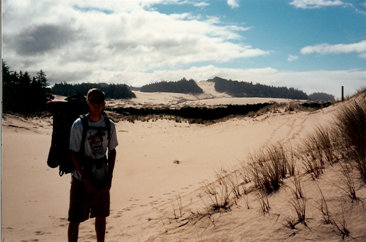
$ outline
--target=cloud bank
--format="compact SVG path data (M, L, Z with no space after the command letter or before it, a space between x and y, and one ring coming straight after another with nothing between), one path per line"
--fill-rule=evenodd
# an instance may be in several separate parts
M364 40L357 43L347 44L338 44L332 45L326 44L322 44L311 46L307 46L301 49L301 53L305 55L308 54L312 54L316 53L324 55L329 54L343 54L354 53L358 53L360 58L366 58L366 40Z
M310 9L326 7L330 7L346 5L345 3L340 0L293 0L290 4L297 8L304 9Z
M365 72L360 70L322 71L294 72L267 67L261 68L249 68L242 64L242 60L261 63L261 59L271 56L276 50L266 49L247 42L246 33L257 27L225 20L225 16L212 16L188 12L173 13L169 14L160 12L155 9L156 4L189 6L200 10L210 5L210 1L174 0L122 0L117 5L115 1L82 0L41 0L35 1L13 0L3 0L3 57L12 69L33 72L44 70L51 84L62 81L77 82L97 82L124 83L135 86L140 86L151 82L164 80L171 81L179 80L183 77L199 80L206 80L215 76L237 80L257 82L274 85L284 85L301 89L308 92L330 90L335 95L342 80L350 80L350 89L365 82ZM359 57L366 58L365 40L357 43L333 45L325 44L304 47L300 51L303 55L321 54L357 53ZM299 8L341 5L342 1L308 0L295 0L290 3ZM299 59L297 55L285 55L282 61L294 62ZM228 7L239 8L239 1L227 0ZM229 68L231 62L239 63L236 67ZM227 11L236 11L228 8Z

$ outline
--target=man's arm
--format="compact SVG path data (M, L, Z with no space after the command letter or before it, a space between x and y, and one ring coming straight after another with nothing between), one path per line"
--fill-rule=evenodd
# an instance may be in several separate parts
M78 154L77 156L78 153L74 151L72 151L72 160L75 167L81 178L83 176L83 172L80 165L79 166L80 162L79 164Z
M114 166L115 166L116 152L116 150L115 149L108 151L108 173L109 185L109 189L110 189L112 182Z

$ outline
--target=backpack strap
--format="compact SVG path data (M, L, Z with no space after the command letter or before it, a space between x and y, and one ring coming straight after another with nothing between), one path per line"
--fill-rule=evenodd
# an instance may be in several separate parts
M82 122L83 126L82 138L81 143L80 150L80 154L84 155L85 153L85 143L87 131L89 128L88 119L86 115L85 114L81 114L83 115L80 115L80 118Z
M103 112L103 115L105 123L107 129L108 139L108 145L109 145L111 138L111 124L110 120L105 112Z

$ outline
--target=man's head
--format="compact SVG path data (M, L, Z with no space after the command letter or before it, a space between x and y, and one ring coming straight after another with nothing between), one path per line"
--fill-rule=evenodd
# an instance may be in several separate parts
M93 88L89 90L87 94L87 101L91 103L92 104L99 104L104 103L105 97L105 93L101 90L97 88Z
M99 116L100 115L101 115L104 109L105 105L105 94L102 90L95 88L93 88L89 90L87 94L87 101L89 108L89 113L95 114Z

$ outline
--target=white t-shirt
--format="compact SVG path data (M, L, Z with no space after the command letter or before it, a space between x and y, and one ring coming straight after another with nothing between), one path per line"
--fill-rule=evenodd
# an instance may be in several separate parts
M108 129L96 130L91 127L107 127L104 120L104 115L101 120L97 122L91 122L87 117L89 128L86 134L84 150L86 156L95 159L101 159L107 154L107 150L114 150L118 144L115 126L114 122L110 120L110 141L108 146ZM82 121L79 117L73 124L71 128L70 135L70 141L69 148L71 151L78 152L80 151L82 139L83 129L83 125ZM78 172L74 171L73 173L78 179L79 175Z

